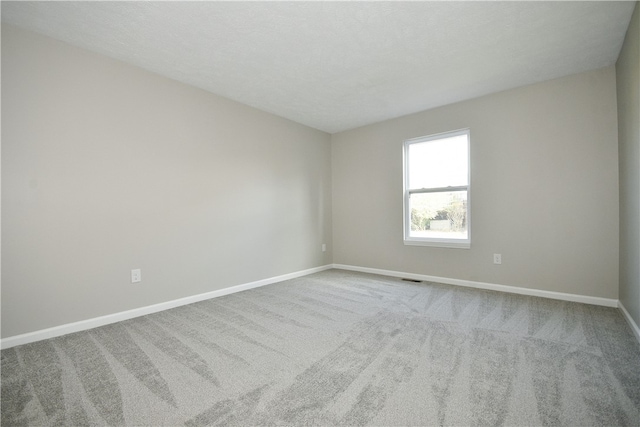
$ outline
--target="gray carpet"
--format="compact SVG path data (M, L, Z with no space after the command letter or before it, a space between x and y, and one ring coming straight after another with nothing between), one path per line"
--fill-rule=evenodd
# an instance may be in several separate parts
M428 283L412 283L393 278L335 270L328 271L79 333L1 351L2 426L43 425L187 425L574 425L640 425L640 346L618 309Z

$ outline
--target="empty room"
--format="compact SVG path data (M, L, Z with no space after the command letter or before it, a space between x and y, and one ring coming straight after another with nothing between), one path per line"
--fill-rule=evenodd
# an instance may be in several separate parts
M328 426L491 425L640 426L640 4L632 1L543 2L177 2L1 2L1 426L109 426L310 425Z

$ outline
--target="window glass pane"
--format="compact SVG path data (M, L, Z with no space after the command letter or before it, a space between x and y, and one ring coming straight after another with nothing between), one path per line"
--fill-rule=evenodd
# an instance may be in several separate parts
M468 185L468 136L465 134L431 141L410 144L408 148L409 170L409 180L408 184L410 189L431 188L437 188L451 186Z
M410 195L409 203L410 213L410 237L458 239L468 239L468 234L466 214L467 210L467 191L457 191L453 192L421 193Z

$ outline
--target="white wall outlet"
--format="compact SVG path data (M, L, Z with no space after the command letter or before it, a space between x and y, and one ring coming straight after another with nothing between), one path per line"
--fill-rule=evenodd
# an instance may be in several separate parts
M322 252L326 252L326 244L323 243L321 249L322 247Z
M494 264L501 264L501 254L493 254L493 260Z
M141 269L135 269L131 270L131 283L136 283L141 282Z

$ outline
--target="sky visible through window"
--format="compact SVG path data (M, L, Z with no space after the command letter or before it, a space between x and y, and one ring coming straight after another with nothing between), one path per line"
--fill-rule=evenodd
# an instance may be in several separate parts
M437 140L420 143L411 144L409 148L409 188L413 189L442 187L464 185L468 185L468 168L467 164L468 154L467 134Z

